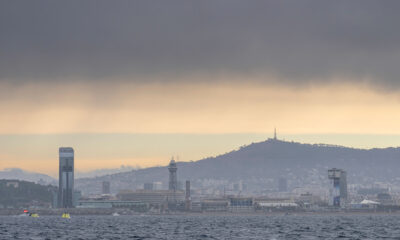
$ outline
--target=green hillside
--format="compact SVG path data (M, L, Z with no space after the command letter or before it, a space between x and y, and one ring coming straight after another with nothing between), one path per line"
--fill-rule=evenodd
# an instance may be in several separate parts
M2 179L4 180L0 180L0 207L5 208L17 208L33 206L49 206L52 201L52 192L56 188L53 186L45 186L37 184L32 182L13 180L6 180Z

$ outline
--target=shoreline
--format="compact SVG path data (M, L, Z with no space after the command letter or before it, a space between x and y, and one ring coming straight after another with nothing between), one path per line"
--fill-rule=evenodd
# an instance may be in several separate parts
M371 210L357 211L305 211L286 212L284 211L270 212L180 212L158 213L149 213L135 212L128 209L31 209L30 212L37 213L41 216L60 216L67 211L72 216L111 216L115 213L117 213L121 216L192 216L283 216L287 217L298 216L352 216L356 215L363 216L369 215L380 216L400 216L400 211L375 211ZM23 213L23 209L0 209L0 216L17 216Z

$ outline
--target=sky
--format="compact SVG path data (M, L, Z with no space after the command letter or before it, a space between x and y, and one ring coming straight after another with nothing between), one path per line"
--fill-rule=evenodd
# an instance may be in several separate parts
M82 171L126 165L146 167L167 164L172 155L179 156L180 161L193 161L227 152L252 142L262 141L272 136L275 126L281 139L313 143L327 143L359 148L386 147L399 146L400 134L400 35L397 25L400 20L398 1L320 1L242 1L238 0L222 1L207 0L201 1L120 1L0 1L0 168L18 167L53 175L57 173L58 146L73 146L76 153L76 167Z

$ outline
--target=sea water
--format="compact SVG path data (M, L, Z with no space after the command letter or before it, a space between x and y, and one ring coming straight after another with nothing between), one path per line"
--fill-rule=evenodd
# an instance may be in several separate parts
M400 216L369 215L339 216L296 216L290 215L288 216L117 216L71 216L71 219L63 219L58 216L43 216L39 218L2 216L0 220L0 239L126 239L400 239Z

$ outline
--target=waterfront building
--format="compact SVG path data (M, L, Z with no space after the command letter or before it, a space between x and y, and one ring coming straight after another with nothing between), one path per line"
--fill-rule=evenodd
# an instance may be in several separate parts
M249 197L230 197L229 200L229 210L232 212L247 212L254 211L253 200L253 198Z
M73 208L74 181L74 152L73 148L69 147L60 147L59 150L59 181L58 204L58 208Z
M89 208L100 209L117 208L138 209L143 210L147 210L148 207L146 203L135 201L129 201L109 200L80 200L78 203L77 208Z
M299 205L289 198L269 198L262 197L258 198L254 198L254 205L256 210L267 211L265 212L274 211L280 211L285 210L283 211L296 210L299 206Z
M229 200L227 199L206 199L201 201L201 210L204 212L224 212L228 211L229 205Z
M297 202L301 204L303 207L307 208L318 205L322 205L322 199L318 196L308 192L307 193L303 193L298 196L296 200L297 200Z
M142 202L153 205L160 205L164 204L168 202L184 202L185 200L185 192L183 191L174 191L176 192L169 190L139 190L133 191L125 190L127 191L122 191L117 194L117 198L122 201L135 201Z

